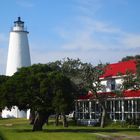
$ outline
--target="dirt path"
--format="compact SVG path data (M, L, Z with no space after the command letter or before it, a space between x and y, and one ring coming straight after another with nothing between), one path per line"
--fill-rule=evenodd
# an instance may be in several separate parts
M98 140L122 140L126 139L133 140L140 140L140 136L132 136L125 134L115 133L111 133L115 135L114 136L110 135L112 136L108 135L99 133L93 133L98 136L96 137L100 139Z

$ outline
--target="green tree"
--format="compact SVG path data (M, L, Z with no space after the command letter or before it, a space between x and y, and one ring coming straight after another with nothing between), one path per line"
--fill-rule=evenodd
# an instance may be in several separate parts
M4 107L3 103L2 98L2 89L4 84L8 79L9 77L4 75L0 75L0 116L1 118L1 114L3 107L4 109L3 105Z
M105 99L109 96L102 94L98 94L99 91L103 90L104 86L100 84L102 83L101 82L100 77L102 76L104 72L104 67L107 65L99 64L98 66L94 67L92 64L88 63L84 63L82 62L78 59L72 59L68 58L61 61L52 64L58 64L61 69L61 70L64 74L65 75L71 79L76 86L75 86L77 94L74 96L78 96L77 97L82 94L87 94L88 91L92 91L93 95L94 93L94 97L98 102L99 104L102 109L102 115L100 119L101 121L101 127L104 127L106 115Z
M82 75L84 80L84 84L93 94L94 95L93 98L96 99L96 100L100 106L102 110L100 121L100 126L103 127L104 127L105 123L106 115L106 110L105 101L108 97L108 96L104 94L100 94L99 91L103 91L104 87L105 88L101 83L101 79L99 78L103 75L105 66L106 65L100 64L99 65L95 67L91 64L85 63L83 67L83 73Z
M121 61L127 61L132 60L136 60L140 59L140 55L136 55L134 56L129 56L123 57Z
M128 90L139 90L140 88L140 60L136 60L136 72L135 73L132 71L127 71L126 74L123 79L122 90L122 91L130 89Z
M71 80L73 84L73 89L75 86L75 92L76 90L75 96L79 96L81 94L86 94L87 90L83 84L83 76L82 78L83 70L83 65L86 63L81 62L80 59L73 59L68 58L64 59L62 61L58 61L50 63L49 64L49 65L52 69L56 71L56 70L61 72L67 77L71 79L69 80Z
M52 83L51 83L53 91L53 96L52 105L54 110L56 114L56 126L58 123L58 117L60 113L63 117L63 126L66 127L68 126L68 123L66 118L66 114L70 112L73 108L74 104L74 100L73 91L74 93L73 85L69 78L67 78L67 77L63 75L65 74L59 73L57 74L55 71L54 73L50 73L50 75L49 75L51 79L53 79Z
M48 65L44 65L38 64L40 65L32 65L34 66L19 69L14 75L7 80L2 89L2 93L1 96L3 100L2 103L4 107L8 107L9 109L13 106L18 106L18 108L23 110L30 109L31 109L31 111L35 113L35 116L33 122L33 131L37 131L42 130L42 128L44 124L48 118L50 114L54 113L54 112L59 110L55 109L58 107L60 110L58 111L64 114L69 108L73 102L73 100L70 100L72 95L71 85L72 85L70 80L68 78L58 71L53 72L53 71ZM57 100L60 99L59 103L55 100Z

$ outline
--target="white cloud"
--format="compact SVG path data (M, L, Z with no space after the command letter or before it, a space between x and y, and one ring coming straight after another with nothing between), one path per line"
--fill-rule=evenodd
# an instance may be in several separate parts
M5 34L1 33L0 34L0 43L4 43L7 42L7 36Z
M104 45L100 42L93 38L95 37L92 37L92 33L87 31L85 31L81 32L74 33L75 35L66 43L62 45L62 49L67 50L71 51L69 50L82 51L86 51L96 49L100 50L103 49Z
M89 15L94 15L98 10L99 12L99 10L102 6L101 0L76 0L77 3L76 8L78 10L84 14Z
M112 39L118 42L118 39L120 39L120 37L117 37L124 34L119 28L116 28L111 25L104 23L100 21L93 21L91 18L87 17L82 17L78 19L77 23L82 23L82 24L81 28L79 24L79 28L76 28L76 24L74 24L73 28L69 29L65 29L65 27L59 28L59 30L57 30L57 34L64 39L65 39L65 43L62 44L62 49L67 50L84 51L93 50L91 51L97 50L102 51L107 49L112 46L116 46L116 44L113 44Z
M119 32L120 33L121 32L120 29L113 27L111 27L113 26L99 21L95 21L95 23L94 21L92 27L96 29L93 29L98 32L102 32L111 33L118 33Z
M7 50L5 48L1 48L0 46L0 74L5 74L6 65L6 61L7 53L6 54Z
M100 21L96 19L89 16L81 16L77 19L80 21L78 22L83 24L83 27L84 25L87 31L87 29L90 30L92 32L98 32L105 33L103 32L108 33L123 33L120 28L114 26L113 24L105 22L106 21Z
M61 46L61 47L63 51L55 53L53 54L60 56L65 56L67 55L73 57L78 56L76 57L82 58L86 55L87 60L91 61L94 59L97 61L101 60L102 61L107 62L111 62L114 60L118 61L123 57L127 55L136 55L140 49L140 34L134 34L126 32L120 28L113 25L114 24L106 23L93 19L87 16L83 16L79 18L78 17L77 21L72 28L68 29L69 28L65 29L65 27L60 27L58 32L57 32L65 41ZM55 57L54 55L51 56ZM78 25L76 24L79 23Z
M80 59L84 62L89 62L95 65L99 64L100 62L105 63L107 62L112 63L116 62L122 59L122 57L129 55L130 57L130 55L134 55L136 54L135 52L127 51L107 51L109 50L101 51L73 51L75 50L69 51L64 50L60 51L56 51L42 52L35 51L37 52L32 52L32 64L37 63L45 63L52 62L58 60L62 60L63 58L67 58L67 57L75 59L79 58Z
M8 38L4 33L0 33L0 74L5 74L6 64L7 50L7 48L5 47L8 43Z
M74 58L79 58L83 61L88 62L90 62L96 65L97 64L101 61L102 63L110 62L110 63L119 61L120 60L124 57L128 55L135 55L139 52L135 48L139 47L138 49L140 50L140 34L128 33L117 27L109 23L105 23L101 21L93 20L89 17L81 17L83 18L78 18L77 22L73 24L75 25L69 29L64 26L57 28L60 30L55 30L57 35L63 40L61 44L58 44L60 49L52 51L48 50L44 47L41 48L43 49L37 48L39 47L32 46L32 48L36 48L31 50L32 64L35 63L46 63L51 61L60 60L67 57ZM80 25L78 29L77 27L77 23L81 23L82 21L82 26ZM48 47L46 48L51 48L50 44L44 44ZM36 44L35 41L34 44Z
M122 44L127 47L130 48L135 48L139 47L140 49L140 34L126 34L122 40Z

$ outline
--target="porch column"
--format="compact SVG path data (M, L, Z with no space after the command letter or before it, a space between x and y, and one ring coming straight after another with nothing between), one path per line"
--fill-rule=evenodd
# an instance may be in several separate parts
M128 100L128 119L130 119L130 111L131 113L130 104L130 100Z
M82 111L83 109L82 113L83 117L82 118L84 119L85 107L84 103L85 104L86 103L82 102Z
M114 101L110 100L110 116L111 120L113 120L112 116L113 110L112 112L113 108L112 103Z
M92 119L91 110L92 110L91 107L91 101L89 101L89 118Z
M137 105L138 100L135 100L135 119L137 120L138 119L138 115L136 114L138 114L138 110Z
M119 120L121 120L120 114L121 112L121 108L120 107L121 107L120 103L121 105L121 100L118 100L118 106L119 106L118 108Z
M122 121L124 121L124 100L121 100L122 104L122 108L121 106L122 112L121 110L122 114Z
M75 101L75 117L77 120L78 114L77 110L79 109L77 109L78 105L77 107L78 101Z
M113 100L113 112L114 116L113 120L117 119L116 118L115 115L115 100Z
M132 120L134 117L134 102L135 101L131 100L132 110Z

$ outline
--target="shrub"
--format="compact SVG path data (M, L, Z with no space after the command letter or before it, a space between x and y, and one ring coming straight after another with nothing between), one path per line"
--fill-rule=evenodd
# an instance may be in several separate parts
M134 124L133 121L128 122L130 121L112 121L112 122L109 126L117 128L138 128L138 125Z

